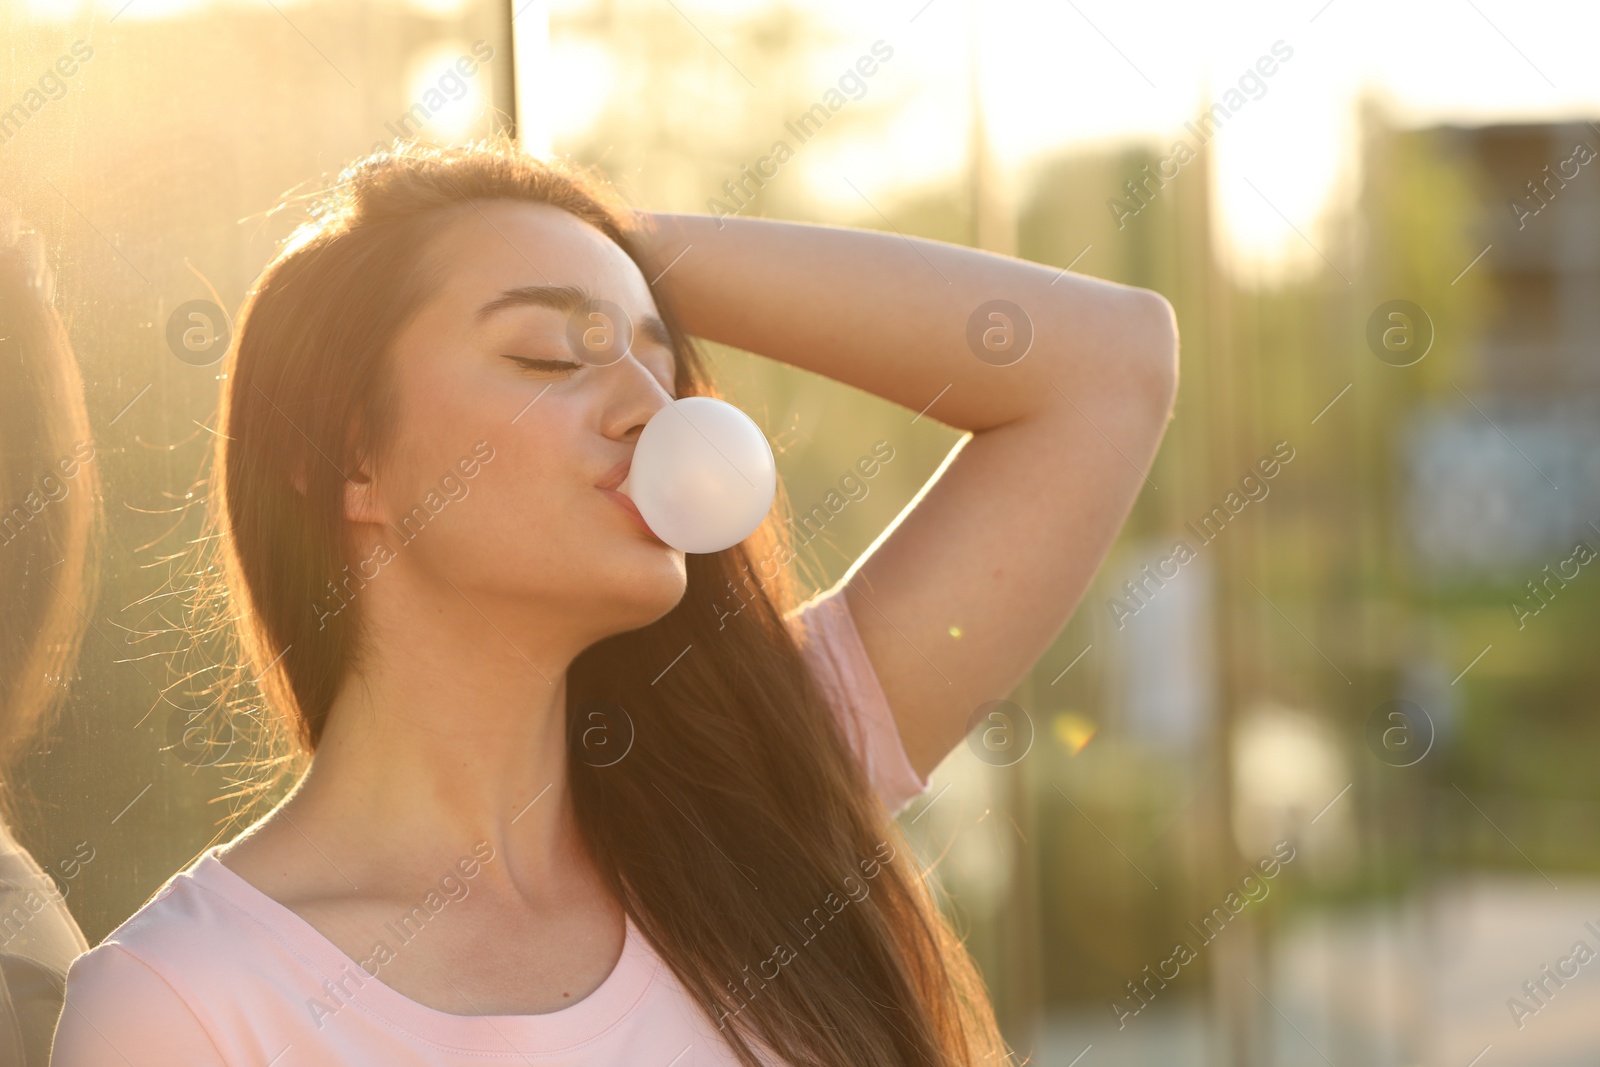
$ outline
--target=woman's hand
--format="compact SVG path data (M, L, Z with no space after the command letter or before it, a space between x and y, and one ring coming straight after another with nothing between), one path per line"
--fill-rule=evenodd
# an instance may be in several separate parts
M846 575L851 608L914 767L924 777L961 741L977 708L1009 693L1061 632L1107 552L1139 492L1172 410L1177 384L1177 333L1172 307L1160 294L946 243L868 231L754 219L650 214L637 238L648 279L664 290L688 332L826 375L971 433ZM1021 310L987 307L999 299Z

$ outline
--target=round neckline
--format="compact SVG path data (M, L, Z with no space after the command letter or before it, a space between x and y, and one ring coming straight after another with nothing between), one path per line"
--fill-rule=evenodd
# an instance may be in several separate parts
M219 859L219 845L206 849L188 871L197 884L216 893L260 925L304 963L319 971L318 979L343 980L346 992L333 996L324 985L321 1000L332 1014L322 1018L323 1025L334 1025L340 1015L355 1011L416 1038L469 1051L510 1053L559 1052L593 1041L618 1024L639 1005L663 963L627 914L621 955L599 986L579 1001L548 1013L519 1015L456 1015L410 999L369 972L302 917L261 890Z

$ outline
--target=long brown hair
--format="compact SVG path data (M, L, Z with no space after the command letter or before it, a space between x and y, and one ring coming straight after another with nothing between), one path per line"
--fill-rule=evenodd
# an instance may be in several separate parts
M53 276L45 264L43 240L8 204L0 200L0 600L6 607L0 614L0 817L14 815L15 801L8 774L59 705L67 673L75 665L98 584L95 570L100 490L81 376L63 324L51 303Z
M1006 1054L981 977L926 888L905 840L872 791L781 616L794 597L785 569L768 584L749 581L755 559L788 559L782 528L770 518L755 536L723 552L687 556L687 594L670 613L648 626L599 641L576 658L568 673L568 727L592 708L621 705L633 723L633 747L617 762L588 759L580 742L569 747L569 772L581 831L609 885L640 929L749 1067L759 1067L758 1048L797 1065L963 1065L1001 1060ZM330 616L314 609L344 567L343 471L381 452L393 427L385 349L431 289L420 251L464 201L511 200L553 205L596 227L637 261L632 215L612 188L589 170L535 159L502 137L459 148L401 144L352 163L266 269L246 297L227 359L210 495L220 579L248 666L290 747L261 751L257 760L292 761L316 750L338 684L359 651L361 602ZM715 395L700 356L658 290L654 297L675 343L677 395ZM746 606L725 626L721 617L728 589L741 589ZM690 644L696 649L655 685L659 672Z

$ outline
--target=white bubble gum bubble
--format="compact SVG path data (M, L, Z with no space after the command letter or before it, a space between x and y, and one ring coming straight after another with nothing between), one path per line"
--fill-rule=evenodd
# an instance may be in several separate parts
M759 427L740 409L714 397L683 397L662 408L647 422L636 446L629 473L618 490L632 499L647 524L660 539L680 551L703 554L720 551L739 543L757 529L771 508L776 488L776 465L769 443Z

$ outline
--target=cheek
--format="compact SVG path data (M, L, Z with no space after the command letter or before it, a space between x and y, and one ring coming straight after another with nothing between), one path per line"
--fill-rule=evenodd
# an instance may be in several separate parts
M504 418L463 437L469 445L448 457L447 465L466 493L444 509L456 512L451 523L453 550L495 556L510 566L519 558L544 566L545 561L573 551L573 540L581 540L583 510L594 505L584 495L601 496L587 484L586 472L595 465L579 455L581 426L554 405L537 421L531 421L532 410L514 425ZM462 475L459 462L477 463L473 477Z
M405 498L407 508L430 489L439 489L441 483L451 475L460 476L458 461L470 457L474 441L488 439L498 447L498 439L506 436L505 420L462 383L444 375L416 370L401 383L401 396L387 454L392 467L393 495Z
M596 433L592 408L581 392L555 385L526 407L538 389L519 391L492 377L456 379L438 374L418 374L406 383L405 411L394 454L405 464L400 490L390 489L392 513L403 515L431 499L435 509L422 536L399 536L400 552L414 557L424 570L446 574L459 583L553 594L564 585L591 586L595 580L596 547L628 536L607 509L615 508L592 484L602 458L616 449ZM453 479L455 500L441 488L441 479ZM469 478L463 465L476 470Z

